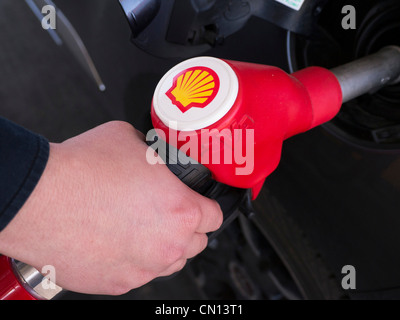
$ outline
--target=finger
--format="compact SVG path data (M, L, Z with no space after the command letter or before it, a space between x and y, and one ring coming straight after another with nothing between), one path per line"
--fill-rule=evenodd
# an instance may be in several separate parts
M208 199L203 197L202 201L200 203L202 216L199 224L196 230L197 233L207 233L212 232L218 230L221 226L223 222L223 214L219 205L216 201Z

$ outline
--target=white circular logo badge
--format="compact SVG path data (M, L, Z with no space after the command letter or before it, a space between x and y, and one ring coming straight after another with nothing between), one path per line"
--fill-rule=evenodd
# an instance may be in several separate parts
M234 71L227 63L220 59L209 57L198 57L183 62L171 69L161 80L156 89L153 101L153 105L155 112L162 122L167 126L180 131L192 131L205 128L215 123L221 119L227 114L234 104L237 98L239 88L238 79Z

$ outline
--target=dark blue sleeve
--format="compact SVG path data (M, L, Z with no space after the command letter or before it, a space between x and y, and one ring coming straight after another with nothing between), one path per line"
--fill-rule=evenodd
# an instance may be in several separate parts
M49 142L41 136L31 132L1 117L0 118L0 231L2 231L15 216L31 194L38 182L46 166L49 155Z

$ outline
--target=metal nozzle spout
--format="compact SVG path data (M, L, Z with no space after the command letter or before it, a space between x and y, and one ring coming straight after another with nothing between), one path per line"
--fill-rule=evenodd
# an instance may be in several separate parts
M343 95L343 103L347 102L366 93L375 92L388 85L392 85L400 82L400 47L394 46L389 46L384 48L375 54L366 57L333 69L331 70L337 78L341 86Z

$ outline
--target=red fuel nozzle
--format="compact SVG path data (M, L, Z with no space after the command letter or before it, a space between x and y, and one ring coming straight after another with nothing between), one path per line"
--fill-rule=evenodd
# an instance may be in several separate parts
M175 146L192 158L206 166L212 173L215 180L234 187L252 189L252 197L256 198L267 176L275 170L280 160L283 141L291 136L304 132L332 119L339 112L342 102L342 93L340 84L333 73L323 68L313 67L289 75L277 67L232 61L227 61L209 57L201 57L185 61L168 72L160 82L156 90L152 107L152 119L154 127L165 138L168 143Z

